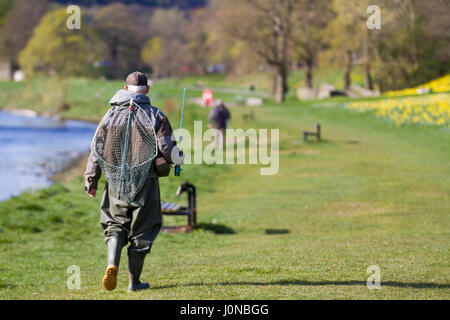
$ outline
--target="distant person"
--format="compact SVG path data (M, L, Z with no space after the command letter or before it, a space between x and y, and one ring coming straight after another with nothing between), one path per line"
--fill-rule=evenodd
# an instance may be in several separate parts
M94 138L93 144L85 173L85 191L92 197L96 196L97 187L102 171L106 177L107 181L102 199L100 213L100 221L103 228L108 252L108 265L101 285L107 290L112 290L116 288L118 270L122 248L129 242L128 251L129 291L135 291L149 288L149 283L139 281L146 254L150 253L153 243L159 232L162 224L159 182L158 178L170 174L170 163L182 163L182 155L176 159L172 158L173 150L177 151L170 122L162 112L151 104L146 94L150 91L147 78L143 73L135 72L127 76L125 90L119 90L108 103L112 106L106 115ZM145 157L145 147L150 145L152 154L140 175L132 170L127 171L119 166L107 166L108 162L103 157L124 163L131 160L131 165L138 161L146 161L138 157ZM142 117L144 123L148 123L147 127L140 127L138 133L136 126L130 127L130 120L138 117ZM141 141L146 135L153 138L145 142ZM122 183L117 187L117 177L121 178ZM131 190L128 194L122 190ZM116 144L108 143L115 140ZM127 178L123 183L124 174ZM129 115L134 113L134 118Z
M229 121L231 117L229 112L222 100L219 100L215 107L212 109L209 115L209 122L210 126L219 130L223 139L225 136L225 131L228 126Z

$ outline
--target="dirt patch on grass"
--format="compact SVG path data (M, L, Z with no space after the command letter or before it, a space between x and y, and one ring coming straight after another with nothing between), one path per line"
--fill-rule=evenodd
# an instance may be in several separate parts
M335 204L333 207L339 207L336 209L332 209L332 213L338 216L349 217L365 215L372 214L377 214L386 213L386 208L375 205L377 204L363 202L340 202Z
M300 151L300 154L307 155L316 155L322 153L318 150L307 149L305 150Z
M296 178L308 178L325 177L332 177L334 176L329 173L321 172L306 172L302 173L293 175L292 176Z
M413 193L414 197L417 197L427 199L433 199L437 200L440 199L444 200L448 200L449 196L449 192L439 191L418 191L420 192L415 192Z
M312 155L316 155L321 154L321 151L312 149L299 150L297 149L289 149L285 150L282 150L279 152L281 156L282 155L307 155L305 156Z

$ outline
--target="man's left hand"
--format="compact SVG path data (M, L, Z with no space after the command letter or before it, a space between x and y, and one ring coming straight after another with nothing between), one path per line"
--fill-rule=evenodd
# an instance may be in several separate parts
M95 196L96 198L96 189L94 189L92 188L88 193L90 197L94 198Z

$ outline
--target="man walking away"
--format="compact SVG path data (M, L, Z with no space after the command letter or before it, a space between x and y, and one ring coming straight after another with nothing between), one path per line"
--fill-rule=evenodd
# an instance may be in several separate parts
M101 285L107 290L112 290L116 287L118 271L122 247L129 243L128 250L129 291L148 289L150 284L139 280L143 268L145 256L149 253L161 227L161 214L159 177L169 175L171 164L182 162L182 157L171 157L178 154L170 122L162 112L151 104L146 94L150 91L147 78L143 73L135 72L127 76L125 90L119 90L110 101L111 108L102 120L95 136L85 172L85 190L91 197L95 197L99 179L103 170L107 181L101 202L100 217L108 252L108 265ZM145 150L152 150L153 154L146 159L142 159ZM141 121L149 126L130 125L131 121ZM131 166L131 170L126 171L126 166ZM142 138L147 136L153 139L147 138L147 142ZM149 167L143 167L140 163L143 163ZM112 165L114 161L120 165ZM139 174L138 169L144 172Z
M216 143L219 142L223 147L223 143L225 136L226 129L228 126L229 121L231 117L229 112L222 100L219 100L217 104L211 111L209 115L209 122L211 126L219 130L219 137L216 137Z

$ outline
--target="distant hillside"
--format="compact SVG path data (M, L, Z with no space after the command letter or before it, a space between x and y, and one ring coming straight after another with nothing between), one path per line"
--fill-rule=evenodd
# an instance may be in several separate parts
M58 2L64 4L76 4L82 6L102 5L106 5L115 2L120 2L126 4L139 4L145 6L157 7L161 7L166 8L175 6L183 9L187 9L200 7L205 5L208 0L120 0L122 1L114 0L51 0L54 2Z

